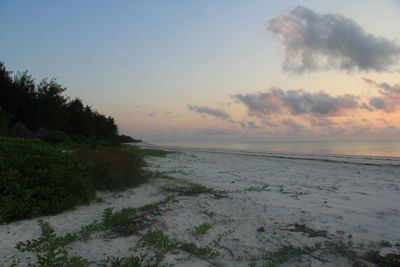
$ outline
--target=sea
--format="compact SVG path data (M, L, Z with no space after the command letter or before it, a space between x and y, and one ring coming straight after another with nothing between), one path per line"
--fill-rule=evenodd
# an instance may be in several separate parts
M236 151L283 153L307 154L318 155L342 155L365 156L396 157L400 157L400 141L388 141L317 141L309 142L311 141L273 142L215 142L211 143L201 142L184 143L174 142L152 143L153 144L163 146L191 148L214 149L220 149Z

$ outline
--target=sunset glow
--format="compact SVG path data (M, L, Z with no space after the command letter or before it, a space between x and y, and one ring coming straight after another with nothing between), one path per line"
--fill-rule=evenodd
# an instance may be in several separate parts
M29 70L34 77L57 77L60 82L68 87L68 94L72 97L79 96L87 103L114 117L122 133L149 141L204 140L232 141L319 140L398 140L400 136L400 68L400 2L395 0L379 1L336 1L330 4L319 1L288 1L225 1L211 2L159 1L153 2L121 1L114 3L107 1L65 1L61 4L53 1L0 1L1 59L10 70Z

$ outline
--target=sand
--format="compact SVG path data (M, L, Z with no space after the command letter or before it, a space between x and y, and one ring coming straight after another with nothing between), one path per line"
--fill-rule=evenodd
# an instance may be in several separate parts
M150 227L160 229L172 239L184 243L192 243L203 247L208 246L221 255L215 258L190 256L186 251L176 249L167 253L163 262L183 266L247 266L251 263L261 266L265 263L261 256L285 246L304 247L325 242L350 244L352 253L341 253L332 249L321 249L312 253L288 259L282 266L353 266L355 255L360 255L369 249L379 249L382 255L400 253L400 158L305 155L282 153L258 153L209 149L169 148L177 152L162 158L148 158L149 170L166 173L170 177L195 183L224 192L225 197L220 198L212 194L201 194L197 196L178 196L161 208L160 214L151 215L155 223ZM109 206L117 210L128 207L138 207L165 199L168 193L163 190L169 178L161 177L154 179L149 183L116 195L110 194L101 195L103 202L79 207L74 210L53 216L41 217L55 227L57 235L76 231L81 227L101 218L103 210ZM101 265L106 257L111 255L123 257L135 254L135 247L145 231L138 235L109 239L95 238L91 240L74 242L67 246L71 253L88 259L94 266ZM14 248L17 242L39 237L40 231L36 218L0 226L0 265L9 266L14 259L19 258L21 267L36 261L32 253L19 252ZM201 237L195 235L195 227L203 223L214 225ZM381 240L390 243L392 247L383 247Z

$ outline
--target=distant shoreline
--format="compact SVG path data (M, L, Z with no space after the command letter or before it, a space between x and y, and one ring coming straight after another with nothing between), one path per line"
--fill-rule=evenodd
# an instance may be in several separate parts
M140 146L146 148L154 148L174 151L199 152L240 155L260 157L276 158L298 160L311 160L331 162L368 165L379 166L400 166L400 157L389 156L361 155L333 154L319 154L296 152L261 151L242 150L236 149L220 148L200 147L190 146L168 145L145 143L141 143Z

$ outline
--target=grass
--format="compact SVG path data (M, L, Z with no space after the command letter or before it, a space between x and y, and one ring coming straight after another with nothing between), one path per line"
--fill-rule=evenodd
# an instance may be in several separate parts
M122 150L123 150L130 153L140 157L164 157L168 155L168 154L175 153L173 152L156 149L149 149L141 148L137 146L133 145L124 145L122 146Z
M195 227L195 234L197 237L201 237L205 235L208 231L209 230L214 226L214 224L208 223L203 223Z

